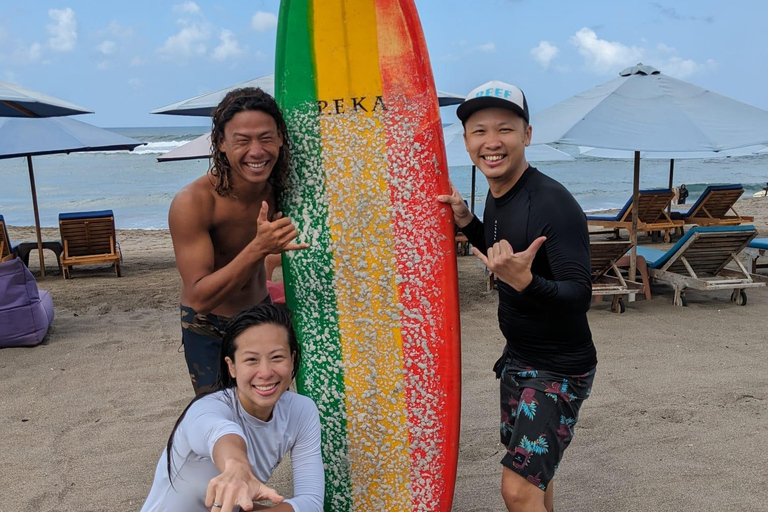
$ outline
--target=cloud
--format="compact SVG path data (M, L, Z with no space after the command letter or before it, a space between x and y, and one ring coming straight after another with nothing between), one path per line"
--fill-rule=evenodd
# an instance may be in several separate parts
M634 46L630 47L619 42L615 42L599 39L594 31L588 28L584 27L568 40L576 47L579 53L583 57L588 68L600 74L616 74L624 67L633 65L641 61L644 54L642 49Z
M219 61L238 58L246 53L244 49L239 44L235 37L234 33L224 28L221 32L220 37L221 43L214 50L212 54L212 58Z
M132 78L128 80L128 84L131 88L136 89L142 88L144 84L143 84L142 80L136 78Z
M542 40L536 47L532 48L530 52L533 57L545 70L549 68L550 64L559 52L559 48L548 41Z
M74 11L68 7L64 9L49 9L48 16L55 22L47 25L48 32L51 36L49 39L49 45L54 51L61 52L68 52L74 49L77 39L77 22Z
M19 41L17 41L11 57L12 62L19 64L27 64L41 62L43 57L43 45L37 42L33 42L28 46Z
M140 57L136 56L134 56L131 60L130 65L133 66L138 66L143 65L147 62L146 61Z
M97 37L106 37L108 36L120 38L131 38L134 34L134 28L131 26L124 26L120 24L116 21L112 20L107 27L97 32Z
M709 59L703 63L699 63L691 59L685 59L679 56L676 48L667 45L663 43L659 43L656 48L658 53L654 62L654 67L656 67L663 73L678 78L683 79L693 75L715 69L718 66L714 60Z
M460 40L455 43L455 45L462 49L457 53L451 53L441 56L440 60L453 62L461 60L462 58L475 53L496 53L496 46L494 42L489 42L472 47L468 47L468 42L465 40Z
M191 14L199 14L201 11L199 6L195 2L191 1L187 1L180 4L173 5L174 12L179 12Z
M97 51L106 56L114 54L116 49L116 45L114 41L106 40L96 46Z
M276 15L268 12L258 11L253 15L251 24L253 29L258 32L262 32L274 29L277 27L278 20Z
M496 51L496 47L494 42L489 42L475 47L475 50L480 52L487 53L492 53Z
M157 51L163 56L170 59L180 58L184 59L194 56L205 55L207 51L207 42L210 36L210 31L207 26L197 23L181 20L182 27L178 33L168 38L163 45Z
M663 15L669 19L676 21L702 21L708 23L714 23L714 16L707 16L703 17L682 15L678 13L676 9L672 7L666 7L654 1L651 5L660 11L662 15Z

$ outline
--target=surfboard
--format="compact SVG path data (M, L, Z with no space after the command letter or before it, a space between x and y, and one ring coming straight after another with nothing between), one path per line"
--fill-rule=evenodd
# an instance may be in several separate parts
M762 190L753 194L753 197L767 197L768 195L768 191L764 190Z
M282 0L279 15L276 61L276 97L287 119L292 163L286 187L279 200L282 211L292 218L309 249L282 255L287 301L302 348L302 363L297 381L298 391L314 399L320 412L323 435L322 452L326 470L326 511L450 511L453 496L458 452L460 395L460 338L457 276L452 214L436 197L449 192L448 172L435 86L419 18L412 0Z

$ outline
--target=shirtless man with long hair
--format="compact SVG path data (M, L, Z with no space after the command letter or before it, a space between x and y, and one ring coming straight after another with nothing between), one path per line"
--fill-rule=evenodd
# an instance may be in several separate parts
M291 221L277 212L276 198L286 178L290 159L284 119L273 97L257 88L243 88L228 93L215 110L212 125L212 162L208 173L185 187L175 197L169 210L169 224L178 269L182 278L181 303L182 338L191 379L196 393L206 390L216 381L221 337L228 319L246 307L270 301L266 283L265 259L268 255L306 248L307 244L294 243L298 233Z

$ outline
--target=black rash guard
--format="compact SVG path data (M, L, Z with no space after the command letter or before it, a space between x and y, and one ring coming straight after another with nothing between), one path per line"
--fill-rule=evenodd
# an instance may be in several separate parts
M589 237L585 214L574 198L561 184L529 166L511 190L497 199L488 193L483 223L476 217L462 230L472 244L485 254L488 247L503 239L507 240L515 252L525 251L537 237L546 236L547 240L537 253L532 264L533 280L525 290L518 292L504 282L497 280L499 295L498 317L501 330L507 341L507 351L509 355L537 369L572 375L585 373L597 364L596 351L587 319L591 298L591 276Z

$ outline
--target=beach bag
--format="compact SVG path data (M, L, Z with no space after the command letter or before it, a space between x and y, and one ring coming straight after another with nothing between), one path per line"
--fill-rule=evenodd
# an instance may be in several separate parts
M38 290L37 283L29 270L19 258L14 258L9 261L0 263L0 348L37 345L43 341L54 318L54 309L52 299L48 291Z

